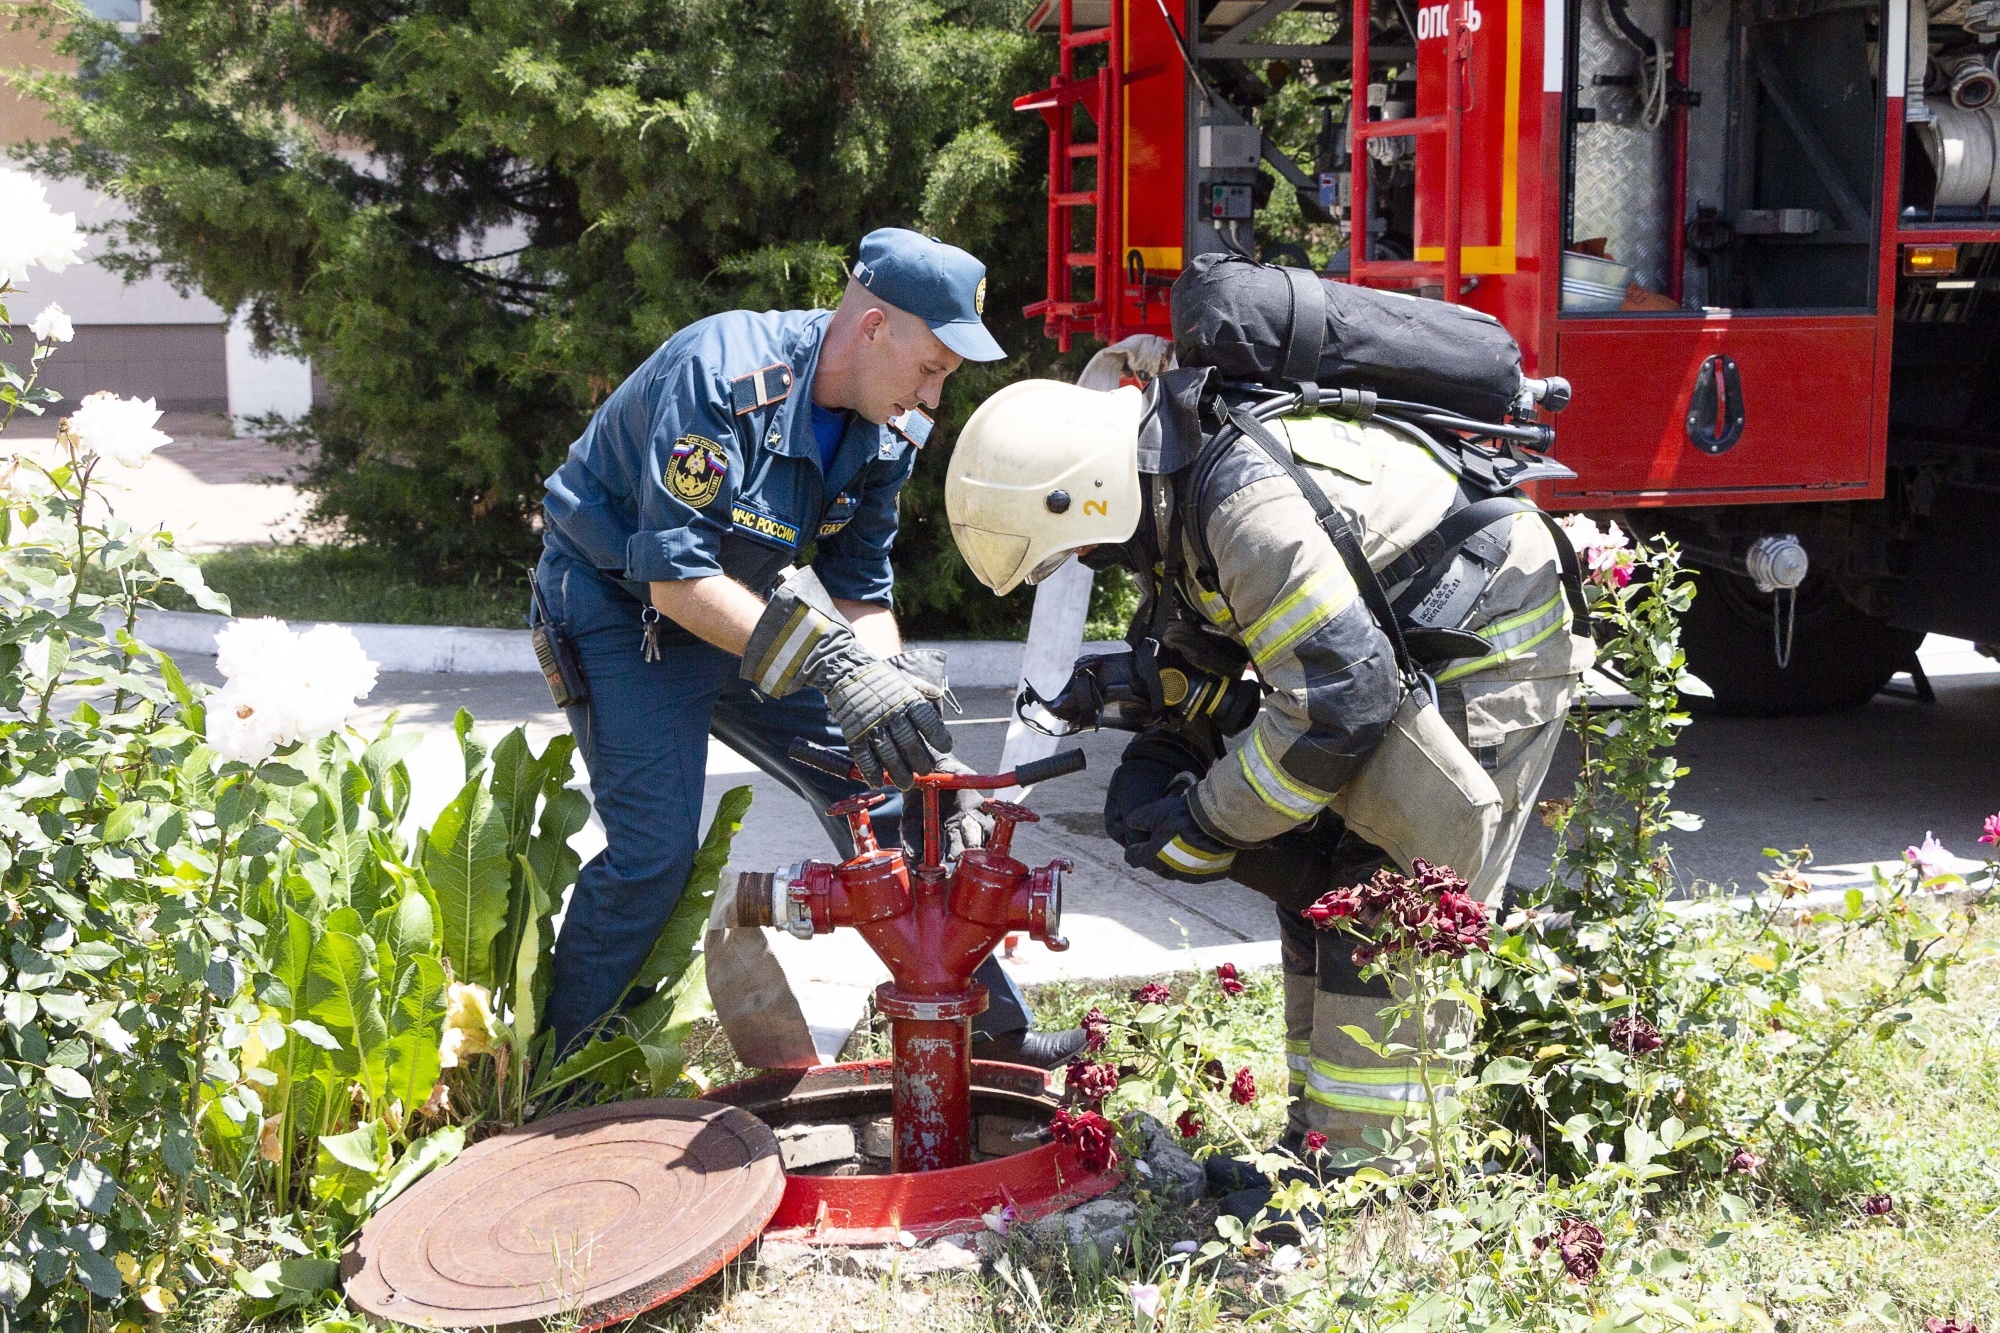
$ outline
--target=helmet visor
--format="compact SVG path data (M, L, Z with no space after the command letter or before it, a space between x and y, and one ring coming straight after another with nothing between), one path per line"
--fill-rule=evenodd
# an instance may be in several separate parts
M1074 549L1067 549L1047 556L1030 571L1023 582L1029 585L1037 585L1052 575L1071 559L1074 554Z

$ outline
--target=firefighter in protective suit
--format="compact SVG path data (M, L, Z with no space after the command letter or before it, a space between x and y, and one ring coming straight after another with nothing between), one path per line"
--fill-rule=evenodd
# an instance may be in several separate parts
M1291 1100L1285 1146L1297 1153L1308 1130L1325 1134L1329 1150L1364 1148L1364 1133L1423 1105L1414 1066L1375 1055L1341 1031L1344 1025L1378 1033L1389 992L1380 979L1360 980L1349 936L1315 932L1299 913L1323 892L1417 857L1454 867L1495 907L1591 647L1573 628L1564 552L1541 513L1519 497L1497 499L1468 485L1411 428L1310 414L1259 423L1208 387L1209 371L1181 369L1148 386L1101 394L1053 381L1019 382L984 402L962 431L949 466L945 499L955 539L974 575L999 595L1049 575L1074 553L1099 570L1122 564L1141 586L1130 671L1157 714L1129 745L1106 793L1105 825L1132 865L1181 882L1239 879L1276 900L1281 930Z

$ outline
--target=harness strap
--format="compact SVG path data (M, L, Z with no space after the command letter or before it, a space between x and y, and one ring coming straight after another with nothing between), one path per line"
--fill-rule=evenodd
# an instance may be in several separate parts
M1365 605L1391 643L1398 669L1408 686L1416 689L1422 677L1413 660L1398 619L1391 606L1382 583L1368 561L1350 525L1315 483L1311 482L1283 442L1246 411L1239 407L1230 409L1229 419L1246 436L1258 444L1292 480L1309 504L1346 567Z
M1310 384L1317 380L1325 343L1327 295L1317 275L1305 269L1282 267L1278 270L1285 276L1290 288L1290 325L1281 375L1285 380Z

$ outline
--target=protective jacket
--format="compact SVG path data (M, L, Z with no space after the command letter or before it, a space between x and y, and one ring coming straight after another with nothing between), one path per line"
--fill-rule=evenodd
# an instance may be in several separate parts
M1408 695L1392 643L1295 477L1265 450L1242 438L1222 451L1204 450L1185 390L1170 376L1156 382L1154 410L1142 432L1141 468L1151 471L1147 516L1125 558L1137 571L1143 600L1134 635L1157 620L1159 596L1171 598L1171 613L1241 646L1268 691L1255 721L1201 777L1188 802L1202 831L1234 848L1256 848L1301 828L1337 802L1389 732ZM1428 580L1427 623L1470 633L1484 642L1445 640L1465 653L1422 663L1436 687L1438 715L1488 772L1508 742L1561 721L1576 677L1592 658L1590 640L1575 633L1555 539L1536 512L1512 512L1482 529L1460 548L1448 577L1439 580L1422 546L1447 517L1485 498L1460 480L1420 438L1400 425L1310 415L1282 418L1268 427L1309 482L1345 521L1394 602ZM1529 790L1500 793L1503 823L1514 822ZM1519 828L1495 830L1510 861Z

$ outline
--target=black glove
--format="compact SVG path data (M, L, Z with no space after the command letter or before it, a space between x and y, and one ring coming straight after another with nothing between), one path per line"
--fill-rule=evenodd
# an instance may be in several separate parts
M1131 867L1150 870L1164 878L1191 883L1207 883L1229 875L1237 850L1210 835L1198 825L1193 814L1188 793L1184 790L1132 811L1125 819L1133 840L1126 845L1125 860Z
M1156 728L1140 733L1126 748L1107 786L1103 816L1106 834L1125 848L1145 839L1131 830L1127 819L1131 812L1165 798L1183 773L1197 779L1211 766L1188 738L1179 732Z
M905 672L862 648L811 569L794 570L778 585L746 644L740 675L768 696L784 697L807 687L817 688L825 695L832 718L841 729L863 780L878 786L886 779L901 788L910 788L916 774L934 771L937 754L951 751L952 739L935 707Z

